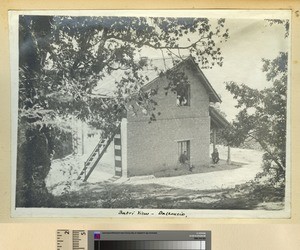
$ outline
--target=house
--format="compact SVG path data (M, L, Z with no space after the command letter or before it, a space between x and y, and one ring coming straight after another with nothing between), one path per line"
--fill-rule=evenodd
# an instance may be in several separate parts
M144 113L140 108L137 113L129 110L122 121L118 130L109 138L100 142L91 155L90 164L84 168L81 174L85 176L84 180L86 180L92 172L97 163L101 158L101 152L105 150L108 144L113 143L115 150L115 175L128 177L133 176L150 175L158 171L174 167L179 164L179 158L181 154L186 153L192 165L196 167L208 166L210 163L210 154L209 150L211 129L215 130L224 127L228 124L225 118L209 105L213 103L222 101L192 57L189 57L170 70L174 72L184 72L189 82L179 91L169 91L166 95L166 88L169 82L165 75L161 75L142 87L145 92L156 89L156 93L153 98L157 104L155 112L158 114L155 121L149 123L149 115ZM99 159L96 164L92 163L95 159Z

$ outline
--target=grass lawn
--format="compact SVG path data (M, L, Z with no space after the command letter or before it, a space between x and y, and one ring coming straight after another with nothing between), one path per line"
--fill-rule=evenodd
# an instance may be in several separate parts
M78 192L72 192L55 198L56 202L59 207L79 208L129 208L152 209L230 209L249 210L259 208L260 204L264 202L278 202L283 204L283 195L280 190L274 191L274 187L260 186L250 188L245 186L239 188L198 191L173 188L165 186L153 184L138 185L120 184L107 184L99 183L95 185L88 184ZM282 206L277 206L277 209L282 209Z

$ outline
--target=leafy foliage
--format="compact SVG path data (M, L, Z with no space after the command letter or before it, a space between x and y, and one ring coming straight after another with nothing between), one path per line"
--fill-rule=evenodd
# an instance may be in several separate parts
M148 63L141 55L146 51L160 51L162 55L172 57L175 65L183 60L182 54L193 56L202 66L207 68L217 65L222 66L223 59L220 48L216 45L230 37L224 25L224 19L210 21L205 18L124 17L66 16L19 16L19 86L18 167L17 206L30 206L41 205L51 202L51 197L46 190L44 179L49 171L53 154L53 147L49 144L53 139L49 130L63 130L66 136L73 132L70 125L75 118L81 120L102 131L104 136L115 130L128 108L128 103L136 102L140 108L150 114L150 121L155 121L154 111L157 104L152 98L157 90L151 90L150 94L143 91L142 86L150 80L143 72ZM112 83L114 91L113 95L109 96L97 91L97 87L113 75L121 76ZM39 155L28 152L35 147L41 148L44 161L38 161ZM157 69L157 75L166 73ZM45 199L38 200L42 195Z
M222 65L223 58L216 42L228 39L228 30L224 28L225 19L220 19L212 25L208 19L198 18L158 18L130 17L109 17L31 16L21 16L20 21L20 91L19 95L20 113L20 118L31 118L30 124L40 123L49 124L58 116L67 118L71 115L91 123L104 130L111 130L110 124L116 123L124 115L123 111L127 103L137 96L141 96L141 88L148 80L143 71L146 61L139 57L145 48L155 50L161 50L163 54L174 56L174 64L184 60L180 53L190 54L195 57L203 67L211 67L216 64ZM95 92L96 85L114 72L122 72L122 78L115 81L115 95L111 98L107 98ZM27 57L29 63L22 64ZM148 108L145 104L143 108ZM144 102L139 105L143 106Z
M285 19L287 20L281 19L266 19L267 23L268 22L270 26L275 25L282 25L284 27L285 31L285 37L287 38L289 36L289 32L290 26L289 20Z
M230 145L238 146L249 138L256 140L264 151L265 153L263 157L265 171L269 173L275 169L277 178L284 178L286 166L286 144L287 88L287 66L288 54L281 52L278 57L273 60L269 60L263 59L263 70L266 74L266 78L273 86L260 90L253 89L243 84L239 84L232 82L226 82L226 89L232 93L237 102L236 107L240 109L235 121L233 122L233 126L228 130L227 139Z

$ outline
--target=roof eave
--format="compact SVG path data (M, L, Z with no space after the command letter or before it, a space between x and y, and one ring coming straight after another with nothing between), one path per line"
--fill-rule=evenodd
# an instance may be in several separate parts
M214 103L219 102L221 103L222 101L221 99L216 92L206 77L202 71L199 67L198 65L190 55L188 58L192 65L196 68L197 72L199 75L204 81L204 86L206 89L208 93L209 97L209 101Z
M215 110L216 109L210 106L209 108L209 112L212 122L216 124L216 127L221 128L225 128L229 126L230 126L230 124L224 116L217 111Z

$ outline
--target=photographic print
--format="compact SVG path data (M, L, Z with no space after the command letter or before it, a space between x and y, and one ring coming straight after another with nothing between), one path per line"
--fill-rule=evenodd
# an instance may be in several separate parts
M289 127L289 103L290 11L208 11L77 11L48 11L10 12L12 83L12 190L12 215L17 216L86 216L115 217L119 216L186 217L239 217L262 218L273 217L284 218L289 217L290 200Z

